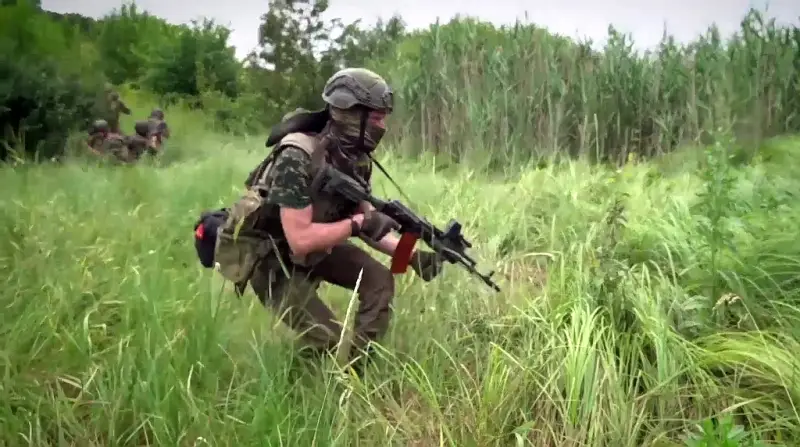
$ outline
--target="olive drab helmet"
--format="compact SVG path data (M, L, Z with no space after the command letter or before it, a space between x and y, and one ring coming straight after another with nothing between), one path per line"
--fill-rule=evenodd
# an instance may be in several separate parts
M89 130L89 134L94 134L101 133L106 134L110 132L110 127L107 121L103 119L96 119L92 124Z
M154 109L153 109L150 115L150 118L158 120L164 120L165 116L164 111L160 108L156 108Z
M393 93L387 82L379 74L364 68L346 68L335 73L326 83L323 90L322 99L331 106L340 109L348 109L355 106L362 106L372 109L391 113L393 109Z

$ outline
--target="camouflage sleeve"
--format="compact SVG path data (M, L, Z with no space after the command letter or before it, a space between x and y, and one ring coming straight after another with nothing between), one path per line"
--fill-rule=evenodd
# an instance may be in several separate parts
M118 104L119 104L120 111L125 114L130 115L131 113L131 111L127 106L122 100L119 100Z
M310 173L311 169L311 161L309 156L301 149L290 147L284 150L276 159L272 169L275 173L269 192L265 200L269 203L288 208L301 209L311 205L311 198L308 191L312 181Z

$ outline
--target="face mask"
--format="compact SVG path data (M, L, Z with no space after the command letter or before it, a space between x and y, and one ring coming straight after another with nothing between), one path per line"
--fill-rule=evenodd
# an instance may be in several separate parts
M365 129L363 142L359 146L360 138L359 134L354 135L349 133L340 135L338 137L343 150L354 153L358 152L371 153L375 150L385 133L385 129L367 124Z
M332 132L341 146L342 150L350 153L356 155L360 152L370 153L374 151L385 134L386 130L378 124L367 121L365 127L362 145L359 145L360 141L360 135L362 114L362 110L347 110L331 109L331 115L333 123Z

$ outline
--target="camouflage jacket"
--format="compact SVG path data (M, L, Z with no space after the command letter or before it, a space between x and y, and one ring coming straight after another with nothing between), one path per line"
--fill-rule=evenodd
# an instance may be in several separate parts
M276 146L276 151L282 151L289 147L299 148L311 158L311 176L314 180L323 166L330 161L327 155L326 141L316 135L301 133L292 133L283 138ZM344 219L350 216L357 209L341 200L316 190L312 188L309 192L314 210L312 221L316 223L329 223ZM276 173L271 170L274 163L274 158L265 165L257 184L269 188Z
M297 133L291 133L284 137L276 146L274 151L269 158L251 173L246 184L248 188L248 194L260 194L264 198L271 187L277 172L272 170L275 160L280 153L287 148L292 147L300 149L311 158L311 168L310 177L315 180L322 167L330 161L325 139L313 134ZM312 222L319 223L330 223L345 219L357 211L358 205L347 202L337 197L326 194L316 189L314 180L308 192L313 208ZM280 223L279 210L277 206L271 205L263 208L261 213L262 220L257 229L273 235L283 235L282 227ZM297 259L293 257L293 261L300 264L311 262L311 258L305 259ZM320 254L311 254L315 258Z

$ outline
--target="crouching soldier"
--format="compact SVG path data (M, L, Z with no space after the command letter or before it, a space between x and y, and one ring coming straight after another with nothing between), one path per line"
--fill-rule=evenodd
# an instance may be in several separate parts
M156 108L151 113L149 119L151 126L151 131L155 140L155 148L160 148L164 139L168 139L170 136L170 131L166 122L164 112L160 108Z
M93 122L89 129L89 136L87 143L90 150L95 154L101 156L110 155L119 161L128 162L130 158L126 138L116 133L111 132L111 128L108 122L102 119L98 119Z
M107 121L102 119L98 119L93 122L88 131L87 145L91 152L97 155L103 155L103 144L108 136L110 131L110 127Z
M128 137L127 143L132 160L137 160L146 152L152 155L158 152L157 151L155 137L152 133L152 126L151 122L142 120L143 121L137 121L134 126L134 135Z
M351 68L335 73L324 87L322 96L327 108L316 112L295 111L273 130L267 145L277 147L250 174L245 183L248 192L218 219L217 230L208 230L215 238L213 259L222 275L233 282L241 294L248 283L264 305L274 310L286 324L300 335L303 357L317 358L336 349L343 329L337 318L318 294L318 288L324 282L355 291L359 300L353 344L349 354L352 367L360 373L370 357L372 343L382 338L389 328L395 291L394 276L388 268L350 240L357 237L378 251L392 257L400 240L392 232L400 225L367 202L352 203L341 197L320 191L316 182L323 166L330 165L345 173L371 192L371 157L386 131L385 117L393 111L392 90L380 75L362 68ZM426 282L439 275L442 260L433 252L416 250L411 259L412 268ZM211 265L202 242L208 216L204 216L196 228L196 245L205 265Z

